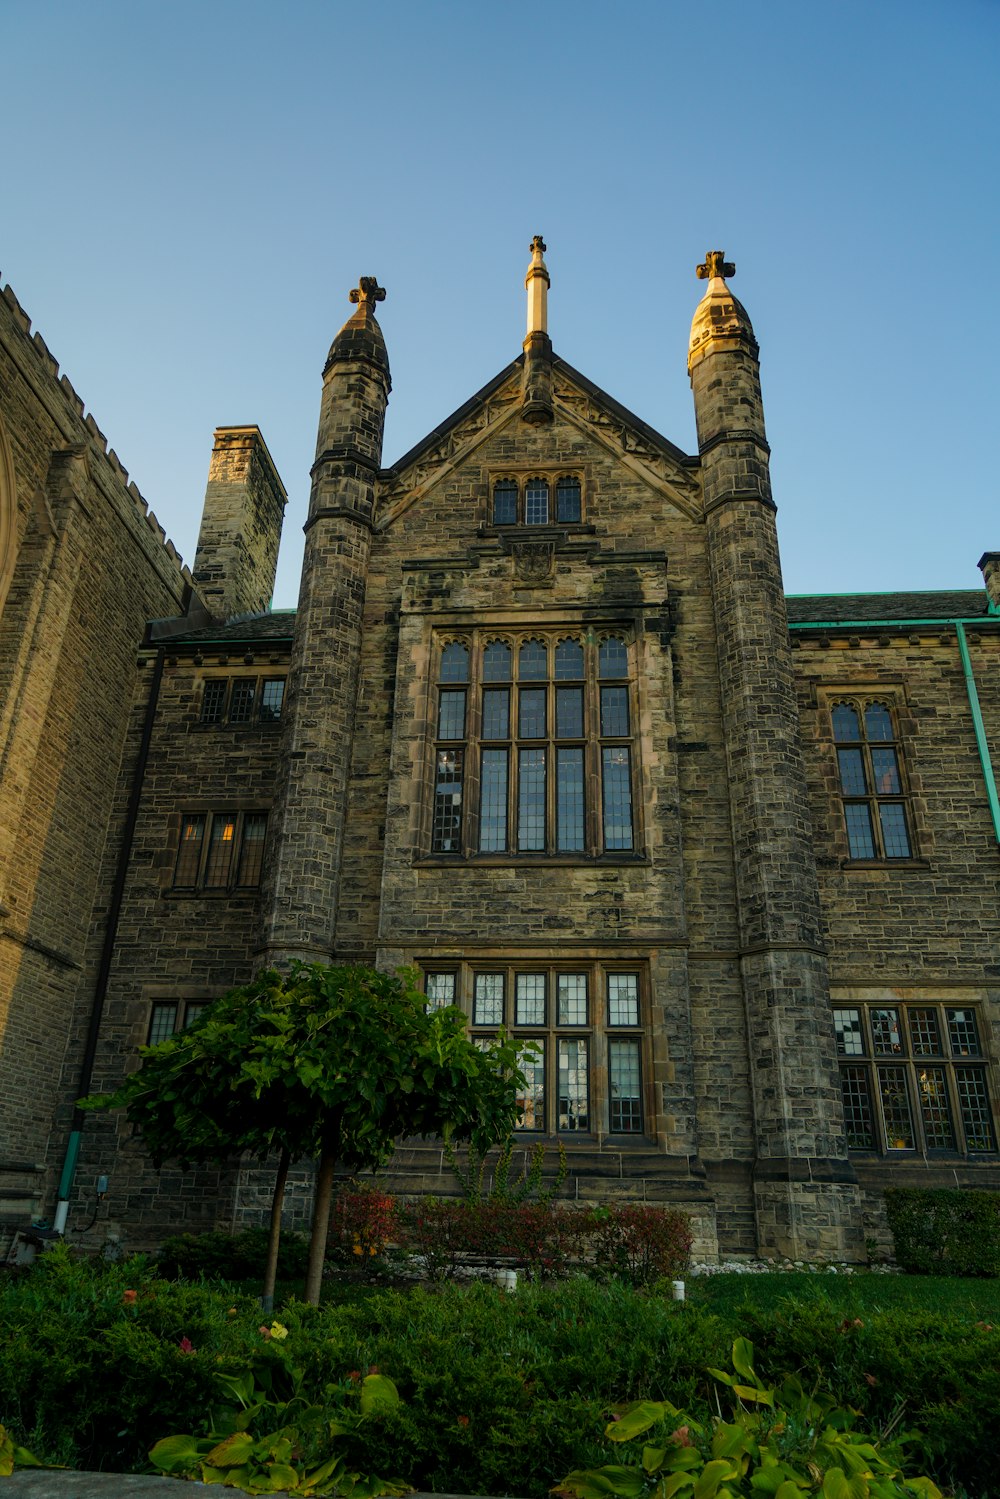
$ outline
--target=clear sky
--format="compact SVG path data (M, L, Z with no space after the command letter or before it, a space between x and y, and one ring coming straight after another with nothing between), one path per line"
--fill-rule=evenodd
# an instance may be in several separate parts
M543 233L552 280L548 322L556 351L688 452L696 445L685 359L690 316L703 289L693 270L708 248L724 248L758 337L786 584L790 592L979 587L978 556L999 546L997 373L1000 328L993 259L999 252L1000 4L992 0L530 0L501 5L474 0L284 1L0 0L0 129L4 143L0 269L184 557L192 562L214 426L258 423L290 493L275 607L294 607L324 358L360 274L376 274L389 293L379 312L393 371L384 460L390 464L520 352L529 238Z

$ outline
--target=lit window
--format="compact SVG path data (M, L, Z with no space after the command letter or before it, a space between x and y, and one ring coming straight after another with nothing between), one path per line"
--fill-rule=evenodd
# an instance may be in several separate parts
M917 1151L977 1154L996 1152L996 1141L976 1015L973 1008L931 1004L885 1005L868 1004L834 1010L834 1024L841 1071L848 1148L883 1153Z
M431 852L451 854L575 854L592 857L605 853L630 853L635 847L632 752L633 710L628 645L625 637L539 633L499 640L477 630L461 641L448 641L439 652L437 676Z
M840 700L832 708L832 724L850 859L862 860L910 858L912 852L899 745L890 708L882 701Z
M196 889L226 890L256 888L260 883L268 814L261 812L216 812L183 815L172 887L179 890Z

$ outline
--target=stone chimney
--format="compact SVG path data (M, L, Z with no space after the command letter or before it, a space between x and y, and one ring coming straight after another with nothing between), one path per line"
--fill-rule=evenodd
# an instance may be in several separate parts
M214 617L220 619L266 610L272 597L283 515L288 496L257 426L219 427L215 435L193 575L200 596Z
M990 613L1000 613L1000 552L984 552L977 565L983 573L985 586L988 598Z

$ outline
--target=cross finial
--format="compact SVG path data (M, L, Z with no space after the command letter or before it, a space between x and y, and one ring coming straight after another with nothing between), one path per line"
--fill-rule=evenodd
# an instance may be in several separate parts
M541 235L535 235L532 240L529 248L532 252L539 251L544 254L547 248Z
M385 289L379 286L376 277L368 276L361 276L358 287L351 290L349 294L349 300L353 303L361 305L383 301L386 296Z
M735 263L725 261L723 250L711 250L706 253L705 263L696 266L696 274L699 279L710 279L716 277L724 278L733 276L736 270Z

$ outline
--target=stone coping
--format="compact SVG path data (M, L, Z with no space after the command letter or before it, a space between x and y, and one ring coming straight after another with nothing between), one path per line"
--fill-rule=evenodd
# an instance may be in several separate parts
M125 1475L106 1472L83 1472L60 1470L19 1469L0 1486L3 1499L64 1499L117 1499L118 1494L130 1499L168 1499L167 1490L183 1482L185 1495L219 1485L211 1485L159 1475ZM432 1495L416 1491L406 1499L478 1499L478 1496L439 1494ZM293 1499L286 1490L273 1494L272 1499ZM240 1494L241 1490L231 1489L230 1494Z

